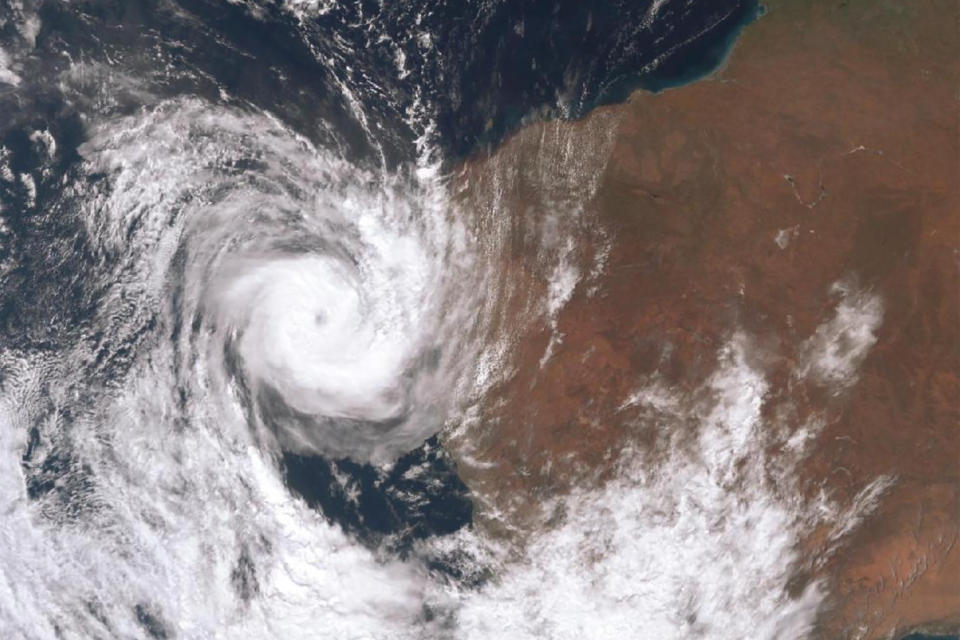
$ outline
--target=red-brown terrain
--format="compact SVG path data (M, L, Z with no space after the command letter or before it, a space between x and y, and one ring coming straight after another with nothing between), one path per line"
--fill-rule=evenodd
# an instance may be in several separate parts
M479 427L449 439L464 479L481 497L477 515L482 527L519 538L551 517L540 509L540 498L605 480L612 460L627 443L653 445L625 403L637 386L655 375L678 388L694 390L713 372L718 347L736 330L747 330L763 347L764 368L773 384L766 413L786 412L794 425L815 414L826 420L802 469L802 484L810 495L823 490L845 502L879 475L894 479L876 509L833 551L817 531L799 543L810 561L797 569L797 586L814 577L827 577L831 595L817 626L820 638L889 638L920 628L960 629L960 340L960 179L957 95L960 42L956 2L820 1L770 3L766 15L745 30L724 68L706 80L658 94L636 92L626 104L602 108L581 121L534 124L517 133L493 154L469 161L459 177L461 206L496 210L514 226L506 231L511 257L500 305L505 324L496 330L517 336L513 374L495 390ZM836 310L836 282L878 295L884 310L875 343L843 393L812 378L796 378L803 344ZM555 320L561 339L540 366L553 332L548 324L529 321L530 300L541 299L546 284L533 247L538 221L571 201L584 207L576 251L586 265L608 250L602 271L581 281Z

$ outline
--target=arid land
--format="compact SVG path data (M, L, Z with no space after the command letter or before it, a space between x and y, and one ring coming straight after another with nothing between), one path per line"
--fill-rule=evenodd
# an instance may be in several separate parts
M807 562L796 568L793 588L824 577L831 592L816 627L819 638L893 638L918 629L955 632L960 628L960 305L960 178L957 93L960 64L959 8L955 1L779 0L767 3L767 14L746 28L722 69L704 80L656 94L636 91L626 103L597 109L583 120L546 122L525 127L494 152L473 158L459 171L457 197L462 206L495 210L512 225L502 318L514 318L517 350L511 376L496 389L479 427L452 436L446 444L459 459L459 473L478 496L478 522L492 532L518 539L551 521L540 499L606 480L612 461L626 445L654 447L655 437L624 404L639 382L656 376L677 388L696 390L714 369L718 347L736 330L748 331L763 347L762 366L773 384L763 411L796 425L815 413L826 421L801 469L804 492L826 492L845 502L879 475L893 479L876 509L833 550L827 535L815 531L799 543ZM882 299L883 317L873 346L842 393L829 383L795 376L801 347L836 310L838 281ZM574 223L581 263L601 265L593 278L583 278L551 325L526 320L547 286L532 241L544 233L537 223L570 202L582 204L582 223Z

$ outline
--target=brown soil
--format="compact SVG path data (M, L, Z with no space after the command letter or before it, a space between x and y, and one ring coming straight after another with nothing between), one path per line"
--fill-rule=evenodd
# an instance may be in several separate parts
M812 560L802 571L830 575L833 597L819 625L822 638L886 638L922 626L960 626L960 476L960 217L957 90L960 53L956 2L819 1L770 3L768 14L746 30L724 69L705 81L655 95L638 92L626 104L598 110L583 121L532 125L512 137L493 156L473 159L461 173L458 199L465 206L482 206L494 175L503 194L498 215L516 220L507 272L514 291L502 301L505 317L520 317L539 286L536 259L528 256L529 225L557 202L548 172L521 169L546 165L575 178L568 186L606 236L584 229L579 253L591 256L608 240L611 251L594 293L579 285L557 321L564 338L542 369L539 364L550 337L549 327L520 322L514 374L496 390L482 428L458 434L448 444L461 455L461 475L482 498L479 522L493 531L524 531L548 518L539 499L578 484L601 481L624 443L652 437L621 404L652 373L692 390L712 371L717 348L736 328L746 328L767 346L771 379L785 389L799 344L827 318L836 302L829 285L845 278L882 296L885 312L877 339L851 391L838 395L811 385L794 393L798 413L826 408L830 419L804 469L806 486L848 499L879 474L894 475L897 481L875 514L821 567L825 544L813 537L803 543ZM575 148L573 164L559 150ZM599 178L595 191L583 185Z

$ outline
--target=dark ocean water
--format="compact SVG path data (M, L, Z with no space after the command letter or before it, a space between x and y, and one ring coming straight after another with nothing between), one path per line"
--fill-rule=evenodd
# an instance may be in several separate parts
M301 494L310 505L333 517L348 531L368 543L377 546L385 541L390 549L402 554L408 551L416 540L454 532L471 523L473 509L468 489L457 476L452 462L442 449L437 437L433 437L417 449L399 458L393 466L386 470L347 459L332 460L289 453L284 454L282 462L286 481L291 488Z
M411 132L400 122L406 109L419 97L431 113L447 156L454 159L496 142L527 118L547 116L580 117L597 105L621 100L634 88L662 89L695 79L715 68L741 28L760 13L755 0L718 0L714 2L664 2L653 16L649 3L614 0L605 3L496 1L447 3L434 0L395 3L343 2L301 24L277 2L262 2L257 10L216 0L174 3L155 0L103 0L65 3L43 2L38 12L42 24L28 69L38 77L51 77L75 60L101 61L143 74L153 88L169 94L187 93L219 101L221 90L275 113L327 144L337 145L356 158L370 153L372 142L345 102L343 88L346 84L362 104L379 144L387 146L396 161L409 151ZM38 103L6 108L21 117L66 117L50 84L38 82L27 91ZM23 46L9 22L0 41L13 50ZM397 55L404 55L407 73L397 74ZM136 108L136 96L127 96L128 108Z
M759 14L755 0L667 1L654 12L651 3L616 0L602 3L497 1L469 2L341 2L301 20L278 3L233 4L217 0L83 0L75 2L41 2L36 15L40 26L33 44L18 29L16 8L0 2L0 44L21 59L23 81L16 90L0 85L0 143L8 152L11 172L33 176L35 194L20 180L0 176L3 235L0 250L0 336L5 347L23 352L55 352L68 347L92 327L102 293L98 278L105 256L95 255L85 239L78 198L61 193L61 184L76 170L88 120L97 114L115 117L142 109L146 96L190 96L270 112L317 144L361 165L399 166L413 157L420 124L431 123L433 140L448 165L481 148L490 148L523 122L542 117L580 117L598 105L624 99L636 86L658 91L707 74L721 61L742 27ZM451 532L471 522L471 501L435 440L404 456L388 474L352 461L288 454L281 461L288 487L360 539L376 546L385 540L402 552L417 538ZM66 444L44 443L40 428L33 428L22 460L29 494L34 499L62 492L66 504L92 481ZM153 329L150 323L118 345L104 341L87 377L91 386L105 387L122 378ZM140 84L105 95L99 93L107 69L133 77ZM31 134L45 128L56 140L56 155L45 158ZM79 63L88 71L66 93L57 78ZM359 492L348 501L344 482ZM56 410L69 421L70 408Z
M321 3L299 14L278 1L176 0L51 0L24 4L0 0L0 48L16 62L17 85L0 83L0 371L0 392L13 394L21 385L22 362L38 362L57 373L37 388L18 452L24 498L54 531L71 530L93 549L113 540L107 558L124 568L128 524L138 531L162 530L152 506L153 487L142 488L140 460L112 459L125 440L111 441L113 422L101 425L99 445L75 441L84 423L103 418L129 373L149 354L172 353L174 388L148 391L172 399L153 419L161 440L193 435L197 386L189 379L200 356L189 351L212 333L210 318L187 314L188 239L179 239L162 283L153 289L125 287L137 272L139 218L121 216L129 246L106 250L87 225L113 175L89 173L81 152L99 124L101 138L113 132L109 125L140 126L163 101L188 98L218 109L192 111L230 124L236 113L270 116L348 165L382 175L409 172L424 149L446 169L474 153L489 152L520 126L540 118L579 118L599 105L622 101L636 88L660 91L702 78L721 64L744 27L763 13L757 0L576 1L491 0L378 2L367 0ZM422 541L461 532L473 523L474 501L436 435L384 466L338 456L272 449L264 457L282 479L281 494L301 497L311 520L333 522L354 540L384 556L410 558ZM234 164L211 162L223 184L273 204L310 182L297 175L287 185L269 172L282 163L256 155L290 147L255 143L259 131L248 131L252 152ZM244 604L255 600L271 558L270 541L243 530L236 544L203 551L229 557L228 587ZM121 600L143 635L171 638L180 585L174 555L151 557L171 561L166 610L150 598ZM490 570L458 546L418 558L433 577L467 590L488 581ZM223 375L237 392L236 404L269 426L295 417L278 393L276 402L253 401L238 351L227 344ZM66 584L65 606L48 620L110 625L107 603L84 602L78 615ZM40 569L53 547L72 561L74 548L38 546L24 564L46 602L45 579L58 580L58 571ZM171 505L197 507L176 523L204 522L203 488L183 481ZM250 479L236 471L246 459L215 432L208 439L225 447L217 463L239 474L224 481L230 490ZM190 453L158 446L147 458L169 465L162 478L176 477ZM174 193L171 218L199 192L217 206L229 197L191 183L189 193ZM169 154L175 165L204 147L195 139L214 134L210 126ZM136 145L117 142L104 148L133 164ZM904 640L956 640L960 637L912 634ZM127 482L99 477L91 459ZM103 505L134 496L147 504ZM106 519L111 506L130 519ZM224 499L222 509L239 513L243 508ZM161 146L170 140L157 134L145 140ZM258 531L253 518L237 528ZM423 605L428 623L438 613ZM293 209L308 199L291 197ZM248 119L266 127L268 118Z

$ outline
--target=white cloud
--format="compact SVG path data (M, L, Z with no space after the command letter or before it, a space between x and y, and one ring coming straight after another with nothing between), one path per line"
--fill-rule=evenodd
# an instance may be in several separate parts
M883 319L883 304L879 296L873 292L859 289L853 282L837 282L830 290L840 298L832 318L820 325L801 349L800 375L809 377L839 393L856 383L858 369L877 340L876 333Z
M0 48L0 84L6 84L16 86L20 84L21 78L15 73L11 67L11 61L9 56L3 48Z

